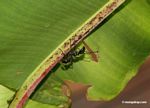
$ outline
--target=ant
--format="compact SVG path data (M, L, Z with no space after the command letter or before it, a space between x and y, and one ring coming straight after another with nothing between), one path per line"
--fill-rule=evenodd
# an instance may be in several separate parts
M68 69L71 65L72 67L73 61L74 63L77 59L78 58L82 56L83 56L83 55L85 52L85 48L84 45L81 49L77 50L74 48L69 52L65 55L63 52L64 56L61 61L61 62L63 65L63 69Z
M62 60L61 61L61 62L63 65L62 69L63 68L64 69L68 69L71 65L72 67L73 62L77 61L79 59L77 58L83 57L85 53L87 53L91 54L92 58L95 62L98 62L97 57L96 59L97 55L93 53L96 53L92 51L89 47L88 45L87 47L87 45L84 41L84 45L86 45L84 46L80 49L73 48L72 50L65 55L63 52L64 56ZM88 51L89 52L86 52L86 48Z

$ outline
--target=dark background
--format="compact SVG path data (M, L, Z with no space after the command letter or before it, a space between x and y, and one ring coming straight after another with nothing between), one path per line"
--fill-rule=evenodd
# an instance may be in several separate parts
M71 87L73 91L72 97L73 103L71 108L150 108L150 56L140 68L138 74L131 80L130 80L128 84L122 92L114 99L108 102L100 101L94 102L96 101L87 101L85 97L86 91L86 87L82 86L84 85L75 84L71 84ZM147 101L147 104L122 104L122 100L126 100L126 101L130 100L141 101Z

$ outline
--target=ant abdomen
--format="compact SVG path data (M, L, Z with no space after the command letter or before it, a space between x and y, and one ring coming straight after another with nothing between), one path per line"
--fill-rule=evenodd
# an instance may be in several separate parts
M64 56L62 60L60 61L63 63L63 67L67 67L66 69L68 69L68 67L70 67L73 63L74 62L78 61L79 58L85 54L86 54L86 53L86 49L84 45L80 50L79 48L77 49L73 48L72 50L65 55ZM89 52L87 52L89 54L94 53L96 52L91 51ZM64 69L65 69L66 68L64 68Z

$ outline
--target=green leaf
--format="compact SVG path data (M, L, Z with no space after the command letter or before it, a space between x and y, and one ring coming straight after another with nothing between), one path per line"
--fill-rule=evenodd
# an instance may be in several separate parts
M60 43L63 40L73 31L80 25L95 12L98 10L100 5L102 6L105 2L106 1L100 2L94 0L89 2L84 1L81 3L88 3L86 8L84 5L81 5L79 9L77 6L70 11L69 9L72 7L70 4L75 3L80 4L81 2L82 1L78 2L73 1L68 3L68 8L65 7L63 11L62 6L63 8L65 3L64 1L60 2L56 1L56 2L52 1L50 2L46 0L38 2L32 1L22 1L14 0L12 1L1 1L1 10L2 16L0 20L1 24L1 40L3 44L1 49L3 50L2 53L3 53L1 63L2 71L5 73L2 73L0 82L3 84L16 89L20 87L31 71L40 64L44 57L49 54L49 51L53 51ZM83 16L81 16L81 12L86 10L90 10ZM67 15L72 15L72 19L69 19L71 20L66 19ZM28 85L24 85L22 89L28 89ZM91 6L93 2L97 4L95 6ZM52 26L55 22L55 25L57 21L57 26ZM55 5L50 7L47 6L51 4ZM61 20L64 15L64 21ZM21 90L18 90L23 93L25 92ZM62 25L63 25L63 28L59 29ZM44 43L43 45L39 44L37 43ZM59 33L56 30L58 27ZM9 68L6 68L7 65L9 65ZM76 14L75 16L73 12L77 13ZM78 18L79 19L74 19L74 17ZM33 80L32 78L28 77L31 80ZM7 4L9 4L9 9L7 5ZM53 19L57 19L56 22ZM49 39L52 38L52 40L46 40ZM47 47L47 46L51 46L52 47ZM90 9L87 7L91 7ZM57 17L53 18L53 16ZM50 17L51 19L47 19ZM14 79L15 77L15 80L11 80ZM17 95L15 96L18 96L18 92ZM29 82L31 84L30 80ZM75 24L70 24L73 23ZM34 76L34 71L33 74Z
M1 15L0 20L0 44L1 42L0 51L1 56L0 63L0 83L14 89L19 89L22 84L30 74L43 60L47 56L64 40L78 27L87 19L101 7L107 1L105 0L101 1L97 0L92 0L88 2L86 0L80 1L71 1L66 4L66 0L60 1L39 0L34 1L28 0L14 0L10 1L6 0L0 0L0 11ZM87 4L86 5L81 4Z
M69 34L70 34L102 6L106 3L107 0L101 0L103 1L96 0L92 0L88 1L84 0L76 1L72 0L66 3L66 0L57 1L53 0L31 0L10 0L12 1L6 0L0 0L0 14L1 12L0 21L0 44L1 42L0 50L1 56L0 63L0 83L8 86L15 89L19 88L32 71L62 42L67 38Z
M112 16L112 17L91 34L86 40L87 44L95 51L97 50L99 51L98 56L99 54L99 62L97 63L93 61L88 62L84 61L89 57L87 53L86 57L82 60L80 60L80 61L73 64L73 69L69 68L68 70L62 70L60 67L57 71L56 69L56 74L59 78L67 80L71 80L75 82L83 83L91 86L88 90L87 96L89 99L100 100L109 100L115 97L125 86L130 79L136 74L139 67L149 55L150 53L150 29L149 31L150 25L150 10L149 12L150 4L145 0L132 0L123 8L116 14Z
M34 93L33 93L31 97L32 99L42 103L47 104L54 105L58 107L68 108L70 105L70 99L66 96L65 95L65 91L69 91L68 92L70 91L64 86L64 82L60 79L55 76L55 74L51 73L53 74L49 74L44 80L37 88ZM63 91L63 86L65 87Z
M72 33L79 27L108 1L109 0L89 0L91 1L83 0L72 0L68 2L65 0L58 1L54 0L11 0L0 0L0 44L1 42L0 51L0 83L16 90L21 87L24 82L49 54L53 51ZM86 40L86 41L91 48L96 51L97 49L99 52L99 63L92 62L86 62L82 60L73 64L73 69L63 70L60 68L57 69L55 74L59 79L64 80L70 80L90 85L93 87L89 88L87 96L93 99L111 99L117 95L125 86L128 81L135 75L137 70L140 65L150 53L150 32L149 30L150 26L149 24L150 14L149 10L150 4L149 0L138 0L140 1L132 0L133 1L128 0L129 2L123 8L107 21L92 33ZM50 75L45 84L34 94L38 94L35 96L33 95L34 99L40 102L45 103L51 104L51 102L46 100L53 90L53 87L50 92L46 91L49 95L44 95L44 99L39 99L38 96L41 96L40 92L44 89L48 90L51 86L45 88L47 82L51 82L51 77ZM57 98L55 102L62 102L66 103L66 99L61 99ZM38 106L43 104L32 101L31 104ZM58 94L62 96L61 92L57 92ZM88 54L84 59L89 58ZM60 91L60 86L58 88ZM42 92L42 94L46 92Z
M9 89L8 88L1 85L0 86L0 108L8 108L8 107L14 96L15 92ZM59 108L56 106L52 105L48 105L41 103L31 100L29 100L25 108L38 108L36 107L41 108Z
M15 93L7 88L1 85L0 86L0 108L8 108L9 104L9 100L10 101L14 98L12 98Z
M45 104L37 102L37 101L30 100L26 103L28 104L24 107L27 108L59 108L57 106Z

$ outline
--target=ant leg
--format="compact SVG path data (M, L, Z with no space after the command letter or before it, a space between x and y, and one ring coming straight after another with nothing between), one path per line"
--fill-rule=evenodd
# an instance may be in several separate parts
M65 54L61 49L61 48L58 49L63 53L61 54L65 56Z
M60 63L61 67L64 71L66 69L65 65L61 62Z
M70 68L73 69L73 57L71 57L70 64Z

